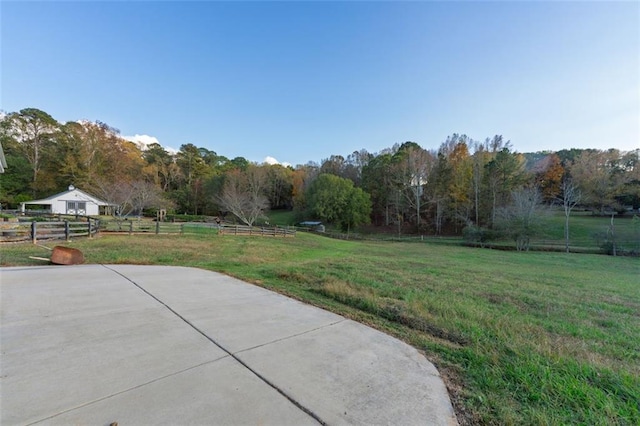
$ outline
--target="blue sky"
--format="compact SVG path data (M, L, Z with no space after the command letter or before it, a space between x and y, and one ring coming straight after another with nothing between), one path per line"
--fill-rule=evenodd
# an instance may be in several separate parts
M363 148L373 152L410 140L434 150L453 132L479 140L501 133L520 152L555 150L572 147L628 150L640 148L640 2L114 2L21 2L4 0L1 4L1 80L0 109L9 112L32 106L46 111L60 122L84 119L105 121L126 136L146 135L173 149L190 142L231 158L241 156L260 163L267 155L295 165L324 159L333 154L346 155Z

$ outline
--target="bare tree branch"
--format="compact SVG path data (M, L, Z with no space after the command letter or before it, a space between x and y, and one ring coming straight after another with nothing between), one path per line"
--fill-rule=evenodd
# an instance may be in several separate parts
M564 229L565 243L565 251L569 254L569 221L571 210L581 201L581 193L571 179L566 179L562 182L561 189L562 194L557 199L562 203L565 215L565 225Z
M516 243L516 247L518 251L528 251L530 246L530 239L538 232L540 223L542 200L542 196L540 192L537 188L523 188L512 192L512 202L509 206L499 209L497 213L498 221L499 226L505 229L514 239Z
M245 224L252 226L259 217L263 216L264 212L269 206L267 198L263 194L267 176L265 170L256 166L249 166L246 172L238 170L229 173L218 200L223 208L232 213Z

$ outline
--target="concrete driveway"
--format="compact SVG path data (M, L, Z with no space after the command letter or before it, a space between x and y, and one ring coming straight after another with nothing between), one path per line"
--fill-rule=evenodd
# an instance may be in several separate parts
M433 365L407 344L363 325L250 284L214 272L182 267L113 265L82 265L78 266L17 267L0 269L1 324L0 335L0 422L3 426L36 424L129 425L283 425L328 424L457 425L444 383Z

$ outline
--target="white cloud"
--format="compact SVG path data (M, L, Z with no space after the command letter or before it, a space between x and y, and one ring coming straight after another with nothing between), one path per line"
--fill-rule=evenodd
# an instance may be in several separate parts
M123 138L132 142L136 144L141 151L147 150L148 146L155 143L161 145L158 139L155 137L147 135L141 135L137 134L133 136L123 136ZM162 147L171 154L175 154L179 151L170 147Z
M290 163L285 163L287 162L281 163L276 159L274 157L268 156L264 158L263 163L265 163L271 165L280 164L285 167L289 167L290 165Z
M152 136L146 135L141 135L137 134L134 136L123 136L123 138L132 142L136 143L141 150L145 150L148 146L154 143L160 144L157 138Z

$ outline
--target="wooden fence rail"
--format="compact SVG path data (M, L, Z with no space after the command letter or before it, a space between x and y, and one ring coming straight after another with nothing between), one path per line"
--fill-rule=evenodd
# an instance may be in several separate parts
M58 221L52 221L14 222L2 223L0 227L0 241L6 242L17 241L26 241L30 240L35 244L38 240L47 239L62 239L69 240L74 237L84 236L93 237L98 231L98 220L90 219L84 222Z
M131 221L127 220L123 221L110 220L108 221L101 221L100 232L126 234L130 235L137 234L154 234L158 235L175 234L218 234L218 225L214 223L192 223L154 222L133 220Z
M242 225L221 225L219 231L219 235L239 235L262 236L278 236L282 237L295 236L296 232L295 228L292 229L288 227L253 227Z
M100 231L108 233L135 234L194 234L205 235L209 234L226 235L272 236L281 237L288 237L295 236L296 231L295 228L283 227L251 227L243 225L235 225L211 223L194 223L150 222L144 221L102 221Z

